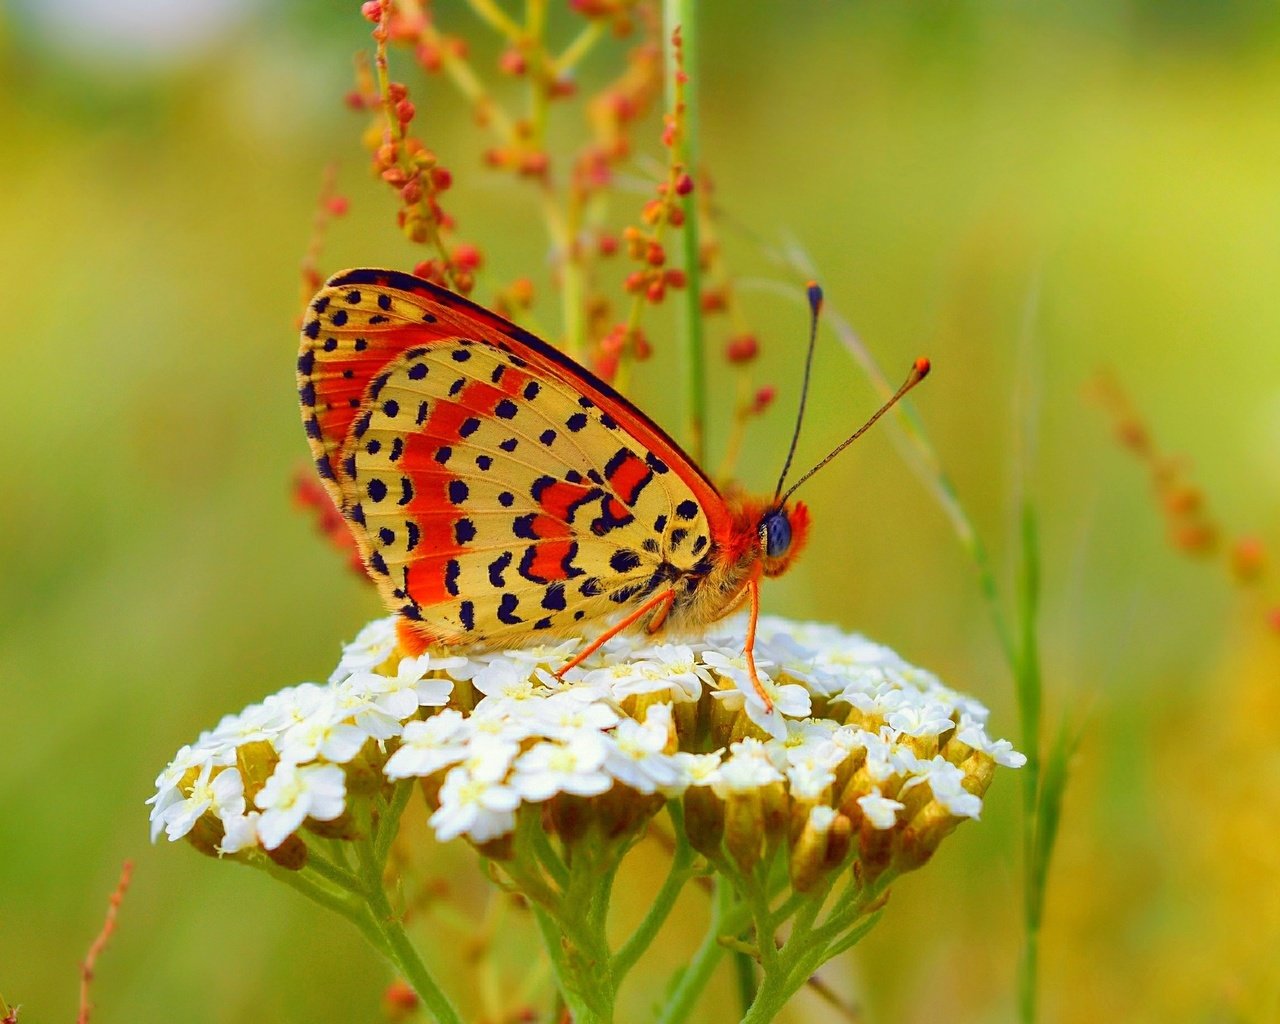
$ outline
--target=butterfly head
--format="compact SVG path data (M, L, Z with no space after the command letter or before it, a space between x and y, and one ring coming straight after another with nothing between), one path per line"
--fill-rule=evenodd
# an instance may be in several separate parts
M768 507L760 517L757 526L757 537L764 576L775 577L785 572L806 543L810 520L808 509L802 502Z

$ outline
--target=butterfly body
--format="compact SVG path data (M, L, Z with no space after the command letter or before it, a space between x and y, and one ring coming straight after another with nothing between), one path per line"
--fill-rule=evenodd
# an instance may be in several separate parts
M313 298L303 324L297 376L304 424L321 480L348 522L366 568L388 606L401 615L401 636L412 649L434 644L503 647L571 634L616 618L611 629L694 629L715 621L749 599L754 612L759 579L783 573L803 545L809 518L804 508L720 491L666 433L626 399L560 352L498 315L412 275L372 269L338 273Z

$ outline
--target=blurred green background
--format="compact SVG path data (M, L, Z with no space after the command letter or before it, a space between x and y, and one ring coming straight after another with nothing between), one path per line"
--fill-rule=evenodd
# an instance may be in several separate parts
M760 379L781 389L774 411L754 426L740 476L753 489L770 487L788 440L804 333L803 307L749 281L782 278L759 240L799 239L838 306L894 378L922 351L937 371L914 401L997 563L1008 564L1017 379L1029 373L1042 412L1033 489L1045 529L1044 640L1050 723L1066 714L1083 729L1049 888L1043 955L1043 1019L1224 1022L1280 1020L1280 634L1265 625L1269 581L1239 589L1217 559L1187 560L1170 545L1144 469L1117 446L1086 385L1100 367L1115 370L1165 450L1184 453L1224 529L1280 539L1280 15L1273 3L1121 0L1029 5L983 0L933 5L715 1L702 8L702 148L727 216L725 248L764 348ZM135 880L94 986L95 1022L376 1021L388 974L351 929L259 875L147 840L145 799L172 752L225 714L299 679L320 678L377 604L290 505L288 478L306 456L293 387L298 278L325 163L336 160L352 213L333 225L321 265L411 265L422 256L395 232L390 195L367 174L362 118L343 109L353 53L369 40L356 3L25 1L0 14L0 264L8 295L0 431L6 442L0 510L0 996L23 1005L23 1024L74 1018L80 961L125 857L137 860ZM805 489L817 523L798 570L766 590L768 608L863 630L992 706L994 735L1017 736L1010 684L969 564L941 512L879 429ZM1017 778L1001 772L981 822L961 828L927 869L900 882L882 925L825 975L877 1022L1012 1020L1020 934ZM526 190L481 166L482 140L453 90L408 69L426 138L456 174L448 207L487 256L477 298L522 274L538 285L540 324L556 324L543 230ZM826 331L799 462L814 461L873 406L876 392ZM637 373L635 397L674 429L680 426L669 310L648 322L659 357ZM478 909L482 882L467 849L430 848L424 862ZM654 960L670 969L703 929L702 901L692 893ZM491 39L461 2L439 3L440 23L473 39L476 65L492 70ZM423 935L429 959L465 985L457 939ZM616 68L620 44L601 47L582 70L587 85ZM723 443L730 388L721 376L711 442ZM835 1019L803 994L789 1020ZM633 1008L657 998L657 972L630 992ZM729 1004L727 975L705 1009ZM643 197L615 207L628 220Z

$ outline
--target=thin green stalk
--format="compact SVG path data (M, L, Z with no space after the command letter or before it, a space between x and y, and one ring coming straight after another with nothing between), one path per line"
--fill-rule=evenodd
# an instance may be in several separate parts
M681 232L683 254L682 263L686 278L683 300L682 338L684 349L684 371L688 385L687 433L688 451L697 464L705 464L704 442L707 396L705 357L701 303L701 258L696 197L691 193L679 198L685 217ZM698 43L697 0L664 0L664 41L667 48L666 97L668 109L674 112L681 93L684 105L680 150L675 156L690 177L697 183L699 166L697 49ZM681 32L685 82L677 82L678 66L671 40L677 26Z
M552 844L539 819L533 814L520 815L519 824L520 831L527 840L539 863L550 876L562 892L567 887L569 880L569 870L563 859Z
M301 871L285 869L264 857L256 864L277 880L289 886L319 905L336 913L356 925L375 948L382 950L384 945L381 937L363 905L316 879L308 876L305 869ZM352 895L363 896L358 890Z
M417 786L416 779L403 779L396 783L390 800L384 813L380 818L375 839L375 853L379 862L385 865L392 844L398 832L400 819Z
M693 873L692 866L694 855L685 836L682 820L682 811L678 802L672 801L667 805L674 822L675 847L669 872L641 923L613 957L612 968L616 982L620 984L622 980L648 948L669 916L682 889Z
M720 942L722 934L736 935L746 926L748 916L742 907L735 904L732 887L721 877L716 878L710 925L690 962L682 970L658 1019L658 1024L680 1024L686 1020L725 952L725 946Z
M378 859L372 837L357 840L356 847L360 870L360 878L371 915L384 941L380 948L403 977L413 988L427 1009L439 1024L463 1024L461 1016L430 973L406 934L398 916L390 905L383 883L383 863Z

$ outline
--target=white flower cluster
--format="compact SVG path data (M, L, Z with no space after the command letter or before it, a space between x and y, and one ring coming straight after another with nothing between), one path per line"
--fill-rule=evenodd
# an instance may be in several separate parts
M879 645L836 629L765 617L759 623L755 657L770 709L752 687L743 653L745 619L728 620L711 637L657 642L642 635L619 635L561 681L553 673L571 659L580 641L499 652L399 657L393 617L371 622L347 648L328 683L290 687L225 719L179 753L159 777L151 805L152 836L178 840L207 822L217 851L230 854L256 846L273 851L307 822L335 822L347 809L349 775L357 761L374 766L388 780L435 778L433 827L440 840L463 836L482 843L511 832L518 807L566 794L593 798L621 784L638 793L677 796L693 787L707 787L720 799L781 784L819 830L834 820L836 802L855 766L868 785L856 801L871 828L890 829L898 822L912 791L924 786L949 816L976 817L982 807L958 761L976 752L988 762L1016 767L1026 760L1004 740L991 741L984 731L986 709ZM717 748L703 754L691 750L700 703ZM247 768L249 752L265 781ZM946 733L948 757L939 751L938 739Z

